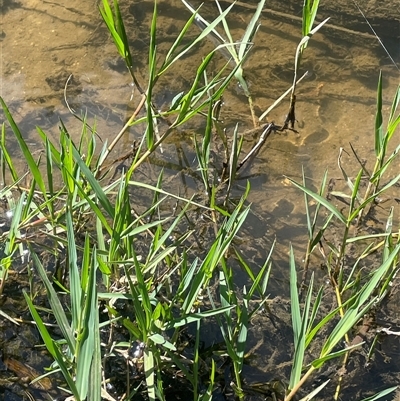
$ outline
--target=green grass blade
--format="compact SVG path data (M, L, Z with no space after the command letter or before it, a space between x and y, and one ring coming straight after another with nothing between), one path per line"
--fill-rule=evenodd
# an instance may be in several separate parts
M215 52L210 52L204 59L198 68L196 74L194 81L188 93L182 98L181 103L180 111L174 126L177 126L188 120L188 111L192 106L192 102L199 83L203 77L203 73L210 62Z
M196 313L190 313L186 315L183 315L177 318L170 321L165 327L166 330L174 328L182 327L194 322L198 322L199 320L204 319L222 314L225 314L231 310L236 307L233 305L228 305L228 306L217 308Z
M400 388L399 386L395 386L390 388L389 388L382 391L372 396L365 398L362 400L360 401L375 401L397 390ZM393 401L395 400L393 397Z
M354 349L359 347L364 343L362 342L363 343L358 343L354 345L350 346L347 347L338 351L332 352L324 356L313 361L311 365L317 369L321 367L324 363L332 359L334 359L340 357Z
M303 36L307 36L312 29L312 27L314 23L318 8L319 4L319 0L305 0L304 3L303 7L303 11L302 32Z
M79 167L81 168L82 172L86 178L96 195L100 203L106 211L111 218L114 218L114 210L107 196L104 192L102 188L99 183L81 157L74 145L72 148L74 158Z
M45 344L47 349L53 357L62 372L70 390L71 390L75 397L77 401L81 401L80 395L75 385L75 383L69 372L68 368L65 362L63 356L55 344L42 320L36 310L32 302L27 293L23 291L24 296L29 308L31 314L38 328L40 334Z
M320 195L316 193L315 193L302 185L297 183L297 182L287 177L291 183L321 204L327 209L344 224L347 225L347 221L346 219L341 212L334 207L331 203Z
M94 342L94 346L93 359L90 370L89 378L89 382L88 401L101 401L101 395L102 373L102 360L100 338L99 317L99 313L94 313L93 318L94 316L94 331L92 334Z
M302 370L305 353L306 335L308 324L309 311L311 302L313 283L313 277L311 278L307 293L302 316L300 312L299 298L297 284L297 274L295 264L293 249L294 248L290 247L290 282L291 304L291 311L295 350L291 374L290 379L289 388L293 389L300 379Z
M40 136L43 142L44 143L48 142L49 143L50 151L51 149L52 158L59 167L61 164L61 157L60 153L56 148L52 142L50 141L48 136L40 127L36 127L36 129Z
M379 283L392 265L394 259L397 258L400 251L400 242L386 260L374 273L370 280L363 286L353 304L346 312L334 329L326 341L321 351L321 358L322 358L329 354L332 350L344 336L347 333L352 329L362 315L364 313L372 306L376 298L369 302L368 306L363 308L362 307L367 300L376 289Z
M183 48L174 58L167 63L164 68L158 75L164 72L168 68L176 61L182 58L188 51L209 34L213 31L215 31L215 28L231 10L235 2L234 2L229 6L227 7L223 13L216 18L213 22L209 23L207 27L200 33L200 35ZM183 0L182 1L188 8L192 12L197 13L190 5ZM226 42L223 40L222 38L223 42Z
M96 287L96 281L97 261L96 248L92 253L92 262L89 271L89 280L83 289L85 297L82 303L83 310L82 317L82 322L79 333L77 338L77 342L79 346L76 371L76 386L82 398L86 398L90 384L87 379L93 373L97 376L96 381L101 383L101 369L95 372L92 370L93 356L95 351L96 337L99 331L99 327L94 324L98 321L98 311ZM86 241L85 246L85 250L90 251L90 243Z
M232 37L226 18L223 18L221 22L224 28L225 33L228 39L228 42L233 45L231 46L229 51L236 60L237 56L236 50L233 46L234 41L235 42ZM212 35L217 38L217 40L221 41L221 43L225 43L226 41L220 36L216 30L212 30ZM218 1L219 0L215 0L217 6L220 14L223 12L223 11ZM205 21L204 18L202 22L206 27L208 24L207 22L204 23L203 21Z
M244 35L241 41L242 42L239 46L238 56L239 60L243 60L246 55L247 51L249 47L249 43L252 42L255 35L259 27L258 22L266 0L260 0L250 22L247 27Z
M248 330L249 322L248 304L246 305L242 305L239 321L237 324L239 332L236 345L236 349L234 354L235 356L235 360L237 367L237 373L242 373L243 366L245 354L247 343Z
M72 311L72 329L79 331L81 327L82 297L83 296L82 291L79 274L78 266L77 253L74 232L74 228L71 214L68 208L66 215L67 240L68 242L68 268L70 283L71 313Z
M147 126L146 131L146 140L148 150L153 150L155 132L154 125L157 122L153 114L152 95L153 87L155 83L156 71L156 40L157 18L157 1L155 0L151 25L150 36L149 59L149 72L148 87L146 95Z
M328 379L319 386L312 391L300 400L298 401L309 401L315 397L315 395L317 395L331 380L332 379Z
M395 95L393 99L390 113L388 123L389 125L394 121L396 112L400 102L400 84L397 88ZM397 118L400 117L399 115Z
M67 318L60 301L55 290L54 289L52 284L48 278L45 270L38 257L34 251L30 248L31 255L35 266L46 288L47 292L47 296L53 312L63 336L67 343L72 353L76 352L75 351L76 345L76 341L74 335Z
M154 354L152 350L148 348L145 348L144 353L144 369L145 377L147 388L147 393L150 401L156 401L156 397L155 376L155 367Z
M55 360L57 356L55 352L55 345L43 321L38 313L29 296L26 292L27 291L23 291L24 296L30 310L31 314L35 321L39 332L48 350L53 357Z
M124 53L123 58L127 60L128 64L128 69L131 69L133 65L132 57L130 52L128 39L127 37L125 28L120 10L118 1L114 0L115 20L115 24L116 30L123 43L124 47Z
M236 124L236 125L233 132L232 144L229 163L229 177L228 186L226 191L227 193L226 197L228 198L233 184L236 177L237 168L238 164L238 160L240 155L241 147L242 142L238 143L238 124Z
M0 102L6 117L12 129L22 151L31 173L40 190L42 194L45 198L47 193L45 184L44 183L43 176L38 167L22 135L11 114L7 106L2 98L0 96Z
M188 30L192 24L195 18L196 14L194 13L191 17L186 23L177 37L175 41L170 48L161 67L159 73L158 71L157 77L158 77L164 73L172 63L170 63L170 60L182 41Z
M116 25L112 11L110 6L107 0L102 0L103 8L99 8L101 15L103 19L106 24L108 29L111 34L120 55L125 59L127 53L124 41L123 40L117 30Z
M290 270L290 284L291 306L291 314L293 330L294 338L295 345L299 340L301 329L301 317L299 301L298 295L297 280L297 273L295 263L294 254L292 246L290 248L289 260Z
M361 181L363 173L363 171L361 168L357 176L353 185L353 188L350 200L349 213L349 218L355 207L356 202L357 200L361 201L361 198L359 194L359 188Z
M1 148L1 173L2 183L5 184L6 180L6 172L5 165L7 165L11 174L11 176L14 182L18 182L18 174L13 163L5 144L6 132L5 127L5 123L3 123L2 126L2 131L0 144Z
M383 140L383 131L382 102L382 71L380 71L377 90L376 116L375 117L375 153L378 158L381 155Z

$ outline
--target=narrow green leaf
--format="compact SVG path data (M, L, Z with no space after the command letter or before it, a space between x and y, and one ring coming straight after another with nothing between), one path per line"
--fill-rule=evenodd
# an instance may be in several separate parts
M35 322L38 327L39 332L45 344L47 349L53 357L57 363L61 370L70 390L71 390L75 397L77 401L81 401L80 395L75 385L75 383L69 372L67 365L65 364L64 357L58 349L50 335L48 331L27 293L23 291L24 296L30 310L30 312Z
M163 73L176 61L180 59L193 47L200 41L207 36L210 32L214 30L215 28L230 11L235 3L234 1L231 5L226 8L224 12L220 15L212 22L208 24L207 28L204 29L194 40L190 41L188 45L184 46L182 50L174 57L169 53L169 61L164 62L163 68L161 70L158 74L159 76ZM197 13L186 1L182 0L182 1L188 8L193 13ZM190 25L192 21L193 21L194 17L190 19ZM175 44L174 48L178 47Z
M323 357L317 359L312 362L311 364L315 369L319 369L323 364L329 360L340 357L341 356L349 352L354 349L359 347L365 343L363 342L345 348L341 350L334 352L328 354Z
M294 185L313 198L331 212L335 216L344 224L347 225L347 221L345 217L327 200L318 194L315 193L307 188L296 182L288 177L287 177L290 181Z
M400 85L398 85L396 92L393 99L390 113L388 123L388 125L392 124L394 120L399 118L400 117L399 115L396 119L395 115L398 107L400 103Z
M5 127L5 123L3 123L2 126L2 132L0 144L1 148L1 166L2 172L1 170L2 178L2 182L4 185L6 181L6 177L5 175L6 171L5 169L5 165L6 163L8 167L11 174L11 176L14 182L15 183L19 182L22 178L18 179L18 174L13 163L9 153L6 147L5 142L6 132Z
M173 344L160 334L155 333L155 334L150 335L148 338L154 342L155 344L162 345L163 347L173 351L176 351L176 348L174 344Z
M101 370L96 372L92 372L93 356L95 352L96 336L98 336L99 327L94 324L98 321L98 311L96 287L96 282L97 260L96 249L94 249L92 253L92 262L89 271L89 279L83 289L84 296L84 300L82 304L83 309L82 318L82 322L79 333L77 337L77 341L79 348L77 355L76 380L76 385L82 398L85 399L87 395L90 385L87 379L90 376L91 372L97 375L96 381L101 381ZM89 242L86 243L84 247L89 246Z
M379 76L377 91L376 115L375 118L375 153L377 157L380 155L382 149L383 139L383 131L382 124L383 126L382 107L382 71L380 71Z
M363 306L368 299L376 289L381 279L385 276L392 265L394 259L397 258L400 251L400 242L392 252L384 263L380 267L376 269L373 275L367 283L362 288L359 292L352 306L346 311L344 315L336 326L332 331L325 343L321 351L321 358L322 358L329 354L339 341L343 338L345 334L351 330L360 318L373 304L377 299L375 296L364 308Z
M100 203L112 219L114 217L114 210L107 196L104 192L102 188L99 183L85 163L77 150L74 145L72 148L74 158L77 164L78 164L87 180L94 191Z
M248 49L250 41L251 43L259 27L258 22L265 4L265 0L260 0L250 22L247 27L244 35L242 39L241 38L241 43L239 47L238 56L239 60L244 59Z
M23 153L25 159L28 165L29 169L33 176L35 181L38 185L42 195L46 198L47 194L46 187L44 183L43 177L23 137L10 112L2 97L0 97L0 102L2 106L5 115L9 123Z
M154 354L151 349L150 350L147 346L144 351L144 370L147 388L147 393L150 401L156 401L155 375L155 367Z
M111 34L120 55L125 59L126 55L126 51L124 42L120 35L117 31L112 11L109 5L108 0L103 0L102 5L103 3L103 8L99 7L100 12L103 19L106 24L108 29Z
M45 285L47 292L47 297L51 306L53 312L55 316L59 327L68 345L70 350L73 354L75 353L76 341L74 335L60 301L55 290L54 289L52 284L48 278L45 270L38 257L34 251L30 249L32 259L37 270L42 280Z
M399 386L396 386L389 388L382 391L370 397L365 398L361 401L375 401L395 391L399 389Z
M292 246L290 246L289 262L290 270L290 284L291 306L291 314L293 330L294 338L295 345L299 340L301 328L301 317L299 301L298 295L297 280L297 273L295 263L294 254Z
M75 241L74 230L71 213L67 209L66 218L67 235L68 247L68 269L70 281L70 294L71 300L72 322L72 330L80 330L82 322L81 320L82 306L82 295L83 297L79 274L78 266L76 245Z

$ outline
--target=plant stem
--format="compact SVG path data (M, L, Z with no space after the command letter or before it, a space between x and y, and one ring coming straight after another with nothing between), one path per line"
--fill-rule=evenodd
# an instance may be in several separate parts
M146 95L142 93L142 96L138 106L132 115L118 134L113 141L109 146L106 151L101 162L99 164L99 174L102 170L102 166L109 154L113 149L126 131L135 119L137 115L140 111L144 104L146 99Z
M289 394L285 397L285 401L290 401L294 396L299 389L313 372L316 370L312 365L309 369L297 384L291 390Z

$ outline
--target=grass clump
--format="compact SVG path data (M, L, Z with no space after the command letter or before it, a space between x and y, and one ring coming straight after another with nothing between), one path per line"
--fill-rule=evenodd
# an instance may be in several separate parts
M12 182L0 191L12 211L10 224L1 236L0 293L4 290L12 266L22 261L33 268L29 291L24 291L24 297L45 345L54 361L49 374L62 373L64 390L76 401L114 399L124 394L125 399L168 400L178 396L169 383L179 383L185 390L183 398L198 401L212 400L216 390L231 391L237 399L245 399L248 390L243 375L251 320L264 308L268 311L268 284L272 266L273 245L257 274L234 244L250 210L246 200L250 189L248 184L239 200L231 199L230 192L239 164L242 141L236 128L230 140L223 134L218 122L218 108L223 94L234 78L241 82L251 107L251 98L243 73L243 63L250 49L264 1L260 3L240 44L233 42L226 19L233 5L223 11L218 3L219 16L210 23L199 17L199 11L188 6L192 13L165 56L157 53L157 5L155 1L151 24L146 87L138 81L119 4L102 0L100 11L119 53L124 60L139 94L137 109L109 146L97 147L95 131L84 122L79 143L74 143L67 128L61 122L59 144L52 143L47 134L38 128L44 154L35 159L5 102L1 99L2 108L29 170L29 174L20 175L6 145L6 124L2 126L0 163L3 182ZM346 194L330 191L330 195L350 199L345 213L327 199L327 172L317 193L308 189L306 180L291 183L304 192L308 234L304 271L309 271L311 253L324 247L324 262L337 304L327 313L321 307L324 301L323 288L316 289L314 275L299 286L293 249L289 256L291 313L294 342L291 372L284 387L268 391L273 399L289 401L302 392L308 401L320 393L329 381L310 391L305 385L313 373L337 357L345 367L353 349L362 345L350 339L353 328L386 297L399 268L399 233L392 229L393 209L388 213L385 233L370 236L363 232L363 216L375 207L376 199L396 185L400 177L386 178L385 174L397 156L399 146L388 156L388 148L400 121L398 110L400 90L396 92L386 130L382 127L382 81L380 76L375 129L375 165L370 173L363 164L353 180L345 171L339 159L339 166L349 190ZM208 197L202 203L167 191L162 170L154 184L137 179L137 169L179 127L198 115L206 119L203 138L194 138L200 181ZM168 110L160 111L154 103L158 79L209 34L217 35L217 24L222 24L227 38L204 58L193 75L190 87L176 96ZM147 128L142 140L131 156L131 165L110 180L111 168L104 163L128 127L144 122ZM298 66L309 39L326 21L313 28L318 2L304 2L303 36L297 49L294 81L290 89L293 102L283 128L294 122L294 105ZM212 173L210 166L210 147L213 140L223 142L227 164L219 178ZM196 250L196 220L199 213L207 217L213 233L203 254ZM201 328L211 321L218 323L223 345L206 348L201 337ZM228 63L215 73L209 72L211 60L219 48L226 48L235 61L232 69ZM47 319L35 302L38 287L36 276L44 284L51 313ZM383 256L380 265L364 274L358 264L374 252ZM234 279L234 260L248 276L249 284L239 290ZM51 278L39 255L44 250L57 262ZM202 31L190 42L184 38L192 24L199 19L203 22ZM330 228L339 226L344 229L339 245L326 239ZM359 243L367 244L351 264L348 256L350 246ZM137 206L137 193L146 194L148 202ZM221 364L230 366L229 383L222 373ZM342 383L340 378L333 398L339 399ZM168 121L168 128L160 133L160 119ZM274 125L270 122L262 135L268 137ZM48 327L49 320L58 326L59 334ZM110 367L122 362L123 368L115 373ZM377 399L389 393L393 388L369 398ZM216 194L225 188L223 202ZM365 192L360 191L362 180L367 183ZM308 205L311 198L316 203L312 211ZM321 341L321 332L327 330L329 334ZM329 214L321 218L323 210ZM347 345L340 345L344 337Z

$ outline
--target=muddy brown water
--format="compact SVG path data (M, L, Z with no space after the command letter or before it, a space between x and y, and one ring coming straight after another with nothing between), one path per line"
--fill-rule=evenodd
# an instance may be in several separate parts
M240 195L247 179L251 185L252 212L240 236L241 246L250 262L256 267L261 265L276 238L278 245L271 286L271 310L277 318L274 324L262 317L254 320L248 346L258 355L245 367L244 374L249 382L268 382L275 378L288 378L292 338L288 297L288 276L287 253L289 243L293 243L299 267L305 250L306 238L304 200L300 193L290 185L287 176L300 181L303 167L310 187L316 190L326 168L339 189L343 189L337 164L338 151L342 146L349 152L341 159L348 172L358 172L358 167L350 151L350 142L365 161L373 156L373 133L377 79L380 68L384 77L384 111L387 115L400 74L351 2L340 1L335 8L322 3L321 16L332 16L330 25L312 38L302 61L301 72L309 70L309 77L298 86L296 109L299 133L289 132L273 135L236 184L233 194ZM81 123L70 115L63 98L66 80L72 74L66 93L67 100L78 114L87 112L91 123L96 119L97 129L103 140L111 141L136 107L138 95L130 85L130 78L100 18L95 1L80 2L75 0L60 2L30 0L20 1L2 0L1 5L1 94L32 148L40 145L34 126L41 126L56 143L58 135L58 119L62 119L75 139L79 137ZM253 49L244 69L255 101L256 114L260 114L291 86L295 50L300 38L300 11L295 2L267 2ZM342 397L346 400L358 400L376 391L400 383L400 354L398 336L381 336L374 360L365 367L365 353L356 354L347 370ZM201 191L201 183L179 171L194 160L191 137L194 131L202 132L198 120L186 126L164 145L164 154L156 154L145 178L154 181L162 164L170 175L169 184L183 195L189 196ZM145 82L149 24L154 3L146 1L121 2L139 80ZM400 14L397 2L365 1L358 2L383 40L396 63L400 66L399 27ZM206 40L162 79L157 90L157 101L160 108L169 103L175 94L187 87L200 60L214 45ZM46 363L34 348L41 341L33 328L18 336L19 330L1 317L0 345L15 356L40 370ZM189 15L179 1L159 1L158 48L160 54L166 51ZM229 130L238 122L241 132L251 128L251 119L245 98L239 87L234 87L225 95L222 116ZM400 332L399 285L397 278L392 296L379 311L379 321ZM234 37L240 39L256 0L236 5L229 19ZM126 134L112 156L116 157L143 134L144 127L134 127ZM389 200L379 211L378 219L371 222L375 229L381 229L390 204L395 206L395 221L399 221L399 206ZM281 124L287 112L287 100L270 114L269 119ZM216 15L212 2L205 4L203 14L208 17ZM328 374L335 379L335 370L331 369L316 376L314 384ZM7 390L7 400L20 400L12 388ZM8 376L5 364L0 364L0 378ZM312 259L312 268L318 268L322 261L317 257ZM19 151L9 135L9 144L16 155ZM251 147L255 138L245 140L246 150ZM333 295L327 287L325 298L333 301ZM23 307L16 300L10 304L14 309ZM214 62L217 69L222 60L217 55ZM8 291L19 292L23 284ZM332 392L332 385L325 393L327 398ZM323 283L324 274L316 270ZM215 159L220 161L215 147ZM209 338L219 335L211 332ZM283 350L275 344L284 344ZM194 28L189 35L197 34ZM238 271L239 285L242 276Z

